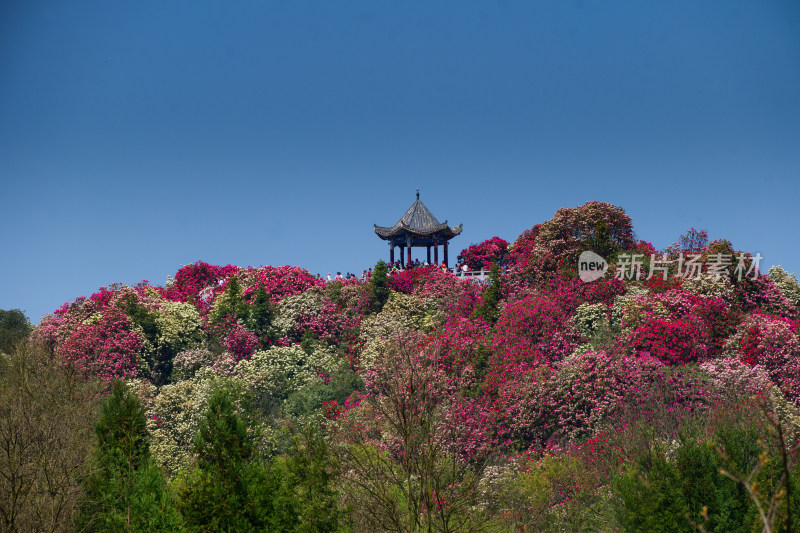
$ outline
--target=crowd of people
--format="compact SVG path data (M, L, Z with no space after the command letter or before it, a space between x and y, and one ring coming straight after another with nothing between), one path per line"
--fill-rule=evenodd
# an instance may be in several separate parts
M319 274L316 277L321 280L328 282L342 280L359 279L363 281L369 280L372 275L372 267L365 269L359 277L356 273L347 272L343 274L337 271L335 275L328 271L326 278ZM387 264L387 269L389 274L420 267L427 267L432 266L427 261L421 262L417 259L405 265L402 261L397 260L393 263ZM450 271L456 274L466 273L471 271L467 264L459 261L450 269L443 260L440 265L432 265L440 268L444 272Z

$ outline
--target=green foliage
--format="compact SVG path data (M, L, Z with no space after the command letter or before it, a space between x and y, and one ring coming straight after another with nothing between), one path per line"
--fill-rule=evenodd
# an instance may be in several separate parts
M582 240L580 250L589 250L598 254L610 263L614 262L616 255L620 250L619 244L614 238L610 227L605 221L601 220L594 223L594 231L592 232Z
M127 389L122 382L116 381L111 395L103 404L100 416L95 426L97 445L94 456L94 470L84 481L85 494L78 523L80 529L88 531L170 531L180 528L179 517L171 502L170 494L160 471L150 456L147 428L144 411L137 397Z
M141 328L144 337L147 342L154 346L157 344L158 334L158 328L157 321L158 313L150 310L146 307L138 302L134 294L128 294L120 301L120 305L131 320L135 324Z
M227 287L224 293L219 296L215 301L210 316L210 320L212 324L218 324L230 316L235 320L241 319L246 322L249 316L249 306L242 299L243 294L240 283L235 276L230 276Z
M332 401L342 406L354 390L364 391L364 382L360 375L345 365L342 365L332 373L327 380L313 380L289 395L283 407L285 415L296 418L302 418L318 412L323 403Z
M753 427L732 426L722 421L715 435L716 442L702 439L695 435L685 434L677 441L658 445L638 459L631 470L616 480L614 488L625 504L620 510L620 521L626 531L696 531L699 524L708 532L745 532L753 530L759 519L743 485L720 473L727 469L749 471L759 460L759 431ZM761 478L756 481L763 490L781 475L778 471L762 470Z
M689 509L683 497L681 478L676 466L659 455L655 455L616 480L615 489L625 503L620 515L620 522L624 531L650 533L662 532L667 533L690 532L695 530L688 520Z
M379 260L376 264L370 279L370 283L372 291L373 309L376 313L380 312L388 300L391 292L388 286L387 268L384 260Z
M193 448L196 456L196 468L186 481L179 494L179 508L190 531L255 531L264 529L270 522L272 511L272 497L277 487L266 466L257 455L252 437L248 433L244 418L235 412L234 405L226 390L216 389L208 400L208 407L197 434Z
M19 309L5 310L0 310L0 352L11 353L14 347L19 343L27 339L32 330L32 326L23 312Z
M346 526L347 512L338 507L339 494L335 488L339 464L330 452L327 443L320 433L320 428L308 423L300 435L295 436L293 452L285 463L288 472L287 483L293 490L293 501L298 520L297 527L293 530L297 533L327 533L349 531Z
M481 296L481 303L475 310L473 316L484 320L488 325L494 325L497 321L500 315L499 303L500 299L500 270L497 264L493 263L489 272L489 283L487 287L483 292Z
M154 383L159 386L168 383L173 369L173 360L179 352L202 341L200 315L190 303L165 301L161 302L159 311L150 309L137 300L135 294L128 294L118 303L134 324L140 330L145 341L144 357L149 366Z
M274 316L274 309L264 287L259 287L255 294L254 302L249 311L249 329L258 336L261 347L266 349L276 340L272 328L272 324Z

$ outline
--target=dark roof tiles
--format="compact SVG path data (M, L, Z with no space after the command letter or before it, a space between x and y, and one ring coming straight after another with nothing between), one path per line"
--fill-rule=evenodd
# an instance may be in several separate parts
M405 213L396 224L391 227L382 227L374 224L375 232L380 237L385 239L393 236L402 231L413 234L427 236L443 231L449 233L453 236L460 234L462 230L462 225L454 227L449 227L447 221L440 223L427 207L417 198L415 202Z

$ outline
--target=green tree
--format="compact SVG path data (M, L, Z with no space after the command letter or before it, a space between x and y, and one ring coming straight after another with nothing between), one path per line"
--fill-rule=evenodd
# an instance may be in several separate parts
M252 436L248 434L245 421L235 410L234 405L227 392L217 388L208 400L208 407L195 440L196 469L186 482L179 497L179 508L190 531L256 531L269 527L280 531L287 530L280 519L274 524L273 501L280 487L280 480L270 475L266 466L256 454Z
M239 320L248 321L250 314L248 304L243 299L242 289L238 280L235 276L231 276L228 281L228 285L225 291L216 301L210 316L212 324L217 324L228 318L235 320Z
M83 481L85 493L78 522L79 529L87 531L170 531L179 529L180 521L161 473L150 454L144 409L137 398L120 380L114 383L112 395L103 403L99 418L95 425L97 442L93 460L93 470Z
M616 480L615 489L624 502L624 507L620 511L619 519L624 531L633 532L662 532L666 533L689 532L696 530L688 520L689 508L682 494L680 474L674 464L664 458L657 450L653 455L640 463L637 467L633 466L627 473Z
M19 309L11 310L0 310L0 352L11 353L15 345L27 339L31 332L32 327L25 314Z
M391 292L388 286L387 268L384 260L379 260L376 264L371 277L370 282L372 293L373 309L376 313L381 311L388 300Z
M594 224L594 231L584 237L580 250L589 250L598 254L609 262L613 262L620 249L617 241L613 238L612 231L608 224L604 221L600 220Z
M250 330L254 332L259 338L261 347L265 349L269 347L276 338L272 330L272 325L274 310L264 287L260 287L256 292L253 304L249 311L249 316Z
M330 452L327 442L321 435L318 427L307 424L300 435L295 436L293 452L287 461L288 483L293 489L294 503L298 518L298 524L294 531L298 533L325 533L350 530L345 525L347 512L338 507L339 495L334 485L338 474L338 462Z
M499 303L500 299L500 270L497 264L493 263L489 272L489 284L483 292L481 296L481 303L475 310L473 316L484 320L488 325L494 325L497 321L500 315Z

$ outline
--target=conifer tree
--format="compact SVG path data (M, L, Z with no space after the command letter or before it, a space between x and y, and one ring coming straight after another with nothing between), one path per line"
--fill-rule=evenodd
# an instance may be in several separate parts
M250 312L250 316L251 330L259 337L259 341L262 348L268 348L275 339L271 330L273 315L273 309L265 289L262 286L256 292L254 302Z
M99 418L95 425L97 441L93 462L93 470L83 481L85 493L78 520L78 529L85 531L172 531L179 528L179 516L174 508L162 474L150 455L144 409L135 395L120 380L114 383L112 395L103 403Z
M197 460L195 472L190 476L180 496L179 508L190 531L259 531L268 526L272 512L271 502L275 487L267 473L267 469L257 456L252 439L248 434L244 419L236 413L233 402L224 390L218 389L209 398L207 411L195 439L194 450Z
M323 533L341 531L346 531L346 512L340 509L338 504L339 496L334 486L339 463L330 451L326 441L319 433L320 429L308 423L301 435L295 436L293 453L287 461L288 477L288 484L293 487L294 497L298 518L296 533Z
M484 320L488 325L494 325L497 321L500 315L499 305L500 297L500 288L499 286L500 272L498 265L493 263L489 272L489 284L483 292L481 296L482 303L475 309L473 316Z
M385 262L383 260L379 260L376 265L370 280L374 309L375 312L380 312L388 300L391 292L388 286L387 269Z

